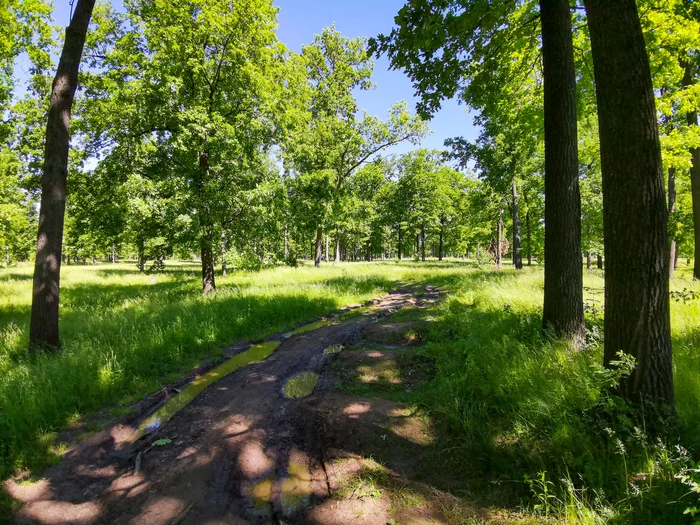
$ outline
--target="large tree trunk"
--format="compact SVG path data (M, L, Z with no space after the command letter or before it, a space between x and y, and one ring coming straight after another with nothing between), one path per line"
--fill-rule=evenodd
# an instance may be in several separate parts
M216 290L214 264L213 239L213 235L210 229L206 228L202 233L200 241L201 257L202 285L203 293L208 293Z
M512 255L513 265L517 270L521 270L523 266L522 262L520 229L516 181L513 179L512 186L512 208L513 230L513 240Z
M315 250L314 263L315 267L320 267L322 257L323 245L323 236L322 227L317 228L315 245L314 252Z
M59 331L59 304L60 276L70 138L70 120L72 106L78 82L78 73L84 45L94 5L96 0L77 0L73 16L66 30L64 45L53 82L46 128L41 200L33 285L33 292L29 336L30 346L56 350L60 347Z
M583 275L581 245L581 213L578 168L576 90L570 8L568 0L540 0L544 81L545 187L545 252L543 328L554 330L557 334L570 336L576 345L582 344L585 335L583 308Z
M672 216L676 213L676 203L675 168L668 168L668 200L669 222L670 224ZM669 276L672 277L674 272L677 249L675 238L675 231L669 230L669 236L671 237L670 248L670 253Z
M635 0L585 0L593 56L599 123L603 191L605 266L604 360L606 367L618 359L621 351L636 358L636 366L631 375L621 380L620 391L629 400L639 402L646 398L672 407L674 402L669 294L669 262L667 226L668 215L654 95L647 53Z
M695 256L693 274L694 279L700 279L700 239L700 148L690 148L692 162L690 170L691 191L693 214ZM682 85L689 86L692 84L692 77L690 71L690 66L686 64ZM697 126L697 111L692 111L687 114L687 122L689 126Z

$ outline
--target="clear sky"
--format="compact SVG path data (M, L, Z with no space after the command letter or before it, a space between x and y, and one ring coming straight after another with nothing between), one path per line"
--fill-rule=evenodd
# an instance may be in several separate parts
M275 4L280 8L278 38L293 51L300 52L302 44L309 44L315 34L320 33L323 28L335 22L337 28L344 36L351 37L361 36L368 37L390 32L394 17L403 4L405 0L275 0ZM357 96L360 108L374 115L384 116L392 103L405 99L414 110L416 100L410 80L400 71L390 71L387 58L376 59L373 81L377 86L373 91L358 91ZM473 125L471 115L466 112L466 107L454 101L445 101L441 110L434 117L430 124L432 134L425 138L422 145L429 148L442 148L445 138L460 136L470 139L476 139L478 131ZM55 22L66 26L69 16L68 0L55 0ZM390 152L398 153L414 148L409 144L394 146ZM121 8L122 0L111 0L117 8Z

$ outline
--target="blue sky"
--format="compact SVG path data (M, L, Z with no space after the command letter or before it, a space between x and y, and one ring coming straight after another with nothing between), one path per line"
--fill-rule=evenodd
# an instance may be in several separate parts
M393 25L394 16L403 5L405 0L275 0L275 4L280 8L278 38L293 51L300 52L302 44L310 43L314 35L333 23L342 34L348 37L362 36L367 37L389 32ZM373 91L357 91L359 107L374 115L383 116L394 102L405 100L414 110L416 99L410 80L400 71L390 71L387 58L376 59L373 81L377 86ZM442 148L445 138L460 136L474 140L479 130L473 126L472 115L466 112L466 107L454 101L445 101L441 110L434 117L430 124L432 134L425 138L422 145L429 148ZM55 19L58 24L65 25L68 21L69 9L67 0L56 0ZM401 144L388 151L394 153L404 152L413 148L411 144ZM114 5L121 6L121 0L113 0Z

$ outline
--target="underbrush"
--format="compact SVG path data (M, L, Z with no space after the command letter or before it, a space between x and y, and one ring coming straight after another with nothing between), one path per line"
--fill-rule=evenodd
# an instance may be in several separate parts
M635 365L623 358L612 371L602 368L602 275L594 272L585 276L588 344L584 351L576 351L564 342L541 334L542 273L526 269L521 275L514 272L472 272L453 286L453 293L437 307L428 337L428 351L436 360L437 374L426 399L442 431L453 442L442 444L449 453L445 460L456 473L469 478L469 490L487 504L525 507L545 517L572 523L685 523L698 499L697 473L692 462L697 445L700 399L697 320L700 316L698 302L674 302L672 306L676 392L680 426L642 408L633 408L611 393L611 387ZM682 275L672 282L672 289L700 288Z

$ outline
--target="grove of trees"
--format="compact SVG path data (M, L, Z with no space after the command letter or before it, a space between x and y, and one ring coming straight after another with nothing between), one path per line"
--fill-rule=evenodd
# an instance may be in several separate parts
M315 265L356 260L462 257L494 260L499 269L507 255L516 269L538 262L544 264L543 329L570 339L575 348L584 346L583 265L605 267L605 364L615 363L621 352L633 356L638 365L620 389L634 403L647 398L673 409L673 388L669 310L669 280L680 257L693 257L700 238L700 136L697 126L700 20L696 5L685 0L567 1L407 0L390 34L370 39L345 37L333 26L324 29L297 55L276 39L277 10L270 0L127 0L119 11L107 3L76 0L65 36L52 32L50 6L42 0L10 0L2 25L0 93L0 241L4 264L36 257L30 340L35 347L59 348L60 264L133 258L141 272L157 270L168 256L195 258L200 262L203 293L216 291L216 274L312 259ZM413 81L419 101L416 115L399 100L382 117L361 112L355 94L372 88L373 57L383 53ZM455 136L441 151L419 148L430 118L449 97L476 109L480 134L474 142ZM33 65L21 79L14 70L20 56ZM391 156L390 146L412 143L413 151ZM695 257L694 277L700 278L700 265Z

